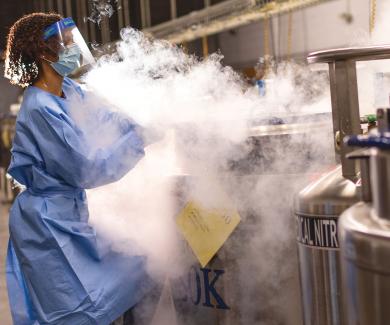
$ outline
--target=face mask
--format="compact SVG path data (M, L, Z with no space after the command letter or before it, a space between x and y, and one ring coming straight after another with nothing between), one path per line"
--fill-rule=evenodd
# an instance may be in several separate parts
M59 74L64 77L70 74L77 69L80 65L81 50L77 44L73 44L73 45L67 47L62 51L59 54L59 58L57 62L51 62L51 65L55 71Z

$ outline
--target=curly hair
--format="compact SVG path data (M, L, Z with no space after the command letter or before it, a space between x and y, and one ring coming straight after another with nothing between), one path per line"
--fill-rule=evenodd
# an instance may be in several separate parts
M38 78L39 72L39 57L45 50L45 44L43 38L44 29L63 18L59 15L54 13L33 13L24 16L14 23L9 32L7 39L7 45L5 53L5 71L4 76L9 79L11 83L23 87L30 85Z

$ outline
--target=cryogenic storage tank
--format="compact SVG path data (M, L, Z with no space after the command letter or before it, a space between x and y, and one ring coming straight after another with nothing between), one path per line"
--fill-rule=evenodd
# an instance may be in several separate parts
M172 291L179 324L219 324L223 325L270 324L289 324L294 325L302 323L297 257L295 245L295 225L290 216L293 193L314 177L318 176L310 171L310 167L317 172L327 170L334 162L333 150L329 142L323 141L323 148L312 143L314 131L318 138L327 139L332 137L330 113L306 116L269 119L253 127L248 142L247 156L233 157L229 162L230 174L217 180L219 186L233 203L241 217L241 221L209 262L202 266L198 261L189 242L183 237L183 250L194 260L185 276L172 281ZM177 215L193 198L193 190L199 183L208 182L207 175L200 175L190 170L188 175L177 176ZM191 145L191 137L186 138L185 134L178 137L184 147ZM183 157L185 167L188 157ZM317 158L322 153L324 157Z
M314 53L308 56L309 63L325 62L329 64L333 123L336 154L341 165L317 181L311 184L299 193L295 205L295 214L298 227L297 234L302 295L304 324L333 325L345 323L342 304L341 278L337 226L338 218L341 213L359 200L358 186L359 172L354 160L347 160L347 155L352 149L343 144L344 137L348 135L356 135L361 133L356 72L356 61L364 61L390 58L390 46L377 46L379 47L352 48L333 50Z
M388 307L390 296L390 205L389 197L390 192L390 140L389 136L390 126L390 109L379 109L377 114L378 118L378 134L371 135L364 137L351 137L348 142L352 146L371 148L366 151L370 154L369 173L365 176L368 189L365 193L372 193L372 202L369 194L363 201L356 204L344 212L340 218L340 232L341 258L343 274L343 286L345 295L346 309L348 324L355 325L384 325L390 322L390 311Z

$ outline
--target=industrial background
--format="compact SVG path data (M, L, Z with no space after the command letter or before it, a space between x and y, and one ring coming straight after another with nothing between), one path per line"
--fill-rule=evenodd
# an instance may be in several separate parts
M113 2L114 11L111 17L105 16L99 24L93 21L93 9L92 0L42 1L36 0L30 1L16 0L14 1L2 1L0 5L1 28L0 33L0 49L4 49L8 29L16 18L33 11L56 11L65 16L74 16L83 35L90 43L103 44L118 40L120 29L129 25L135 28L144 30L160 38L170 39L186 47L188 52L201 56L218 50L225 56L224 63L240 70L251 69L261 56L272 55L278 60L291 57L302 60L312 51L349 45L351 31L369 31L371 11L375 18L372 2L363 0L298 0L294 1L240 0L204 0L148 0L120 0ZM8 91L3 91L0 111L6 112L17 96L18 90L7 86L8 82L1 77L1 85Z

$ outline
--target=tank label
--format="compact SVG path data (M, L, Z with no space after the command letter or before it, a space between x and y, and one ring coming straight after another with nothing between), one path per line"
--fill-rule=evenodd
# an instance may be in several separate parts
M337 222L338 218L335 216L328 216L300 215L296 215L297 231L297 241L301 244L309 246L327 249L338 249L339 247L337 227Z
M207 208L203 206L198 202L193 201L189 201L179 214L176 220L178 227L202 266L205 267L213 257L224 244L236 228L240 222L241 218L237 211L233 209L227 209Z

